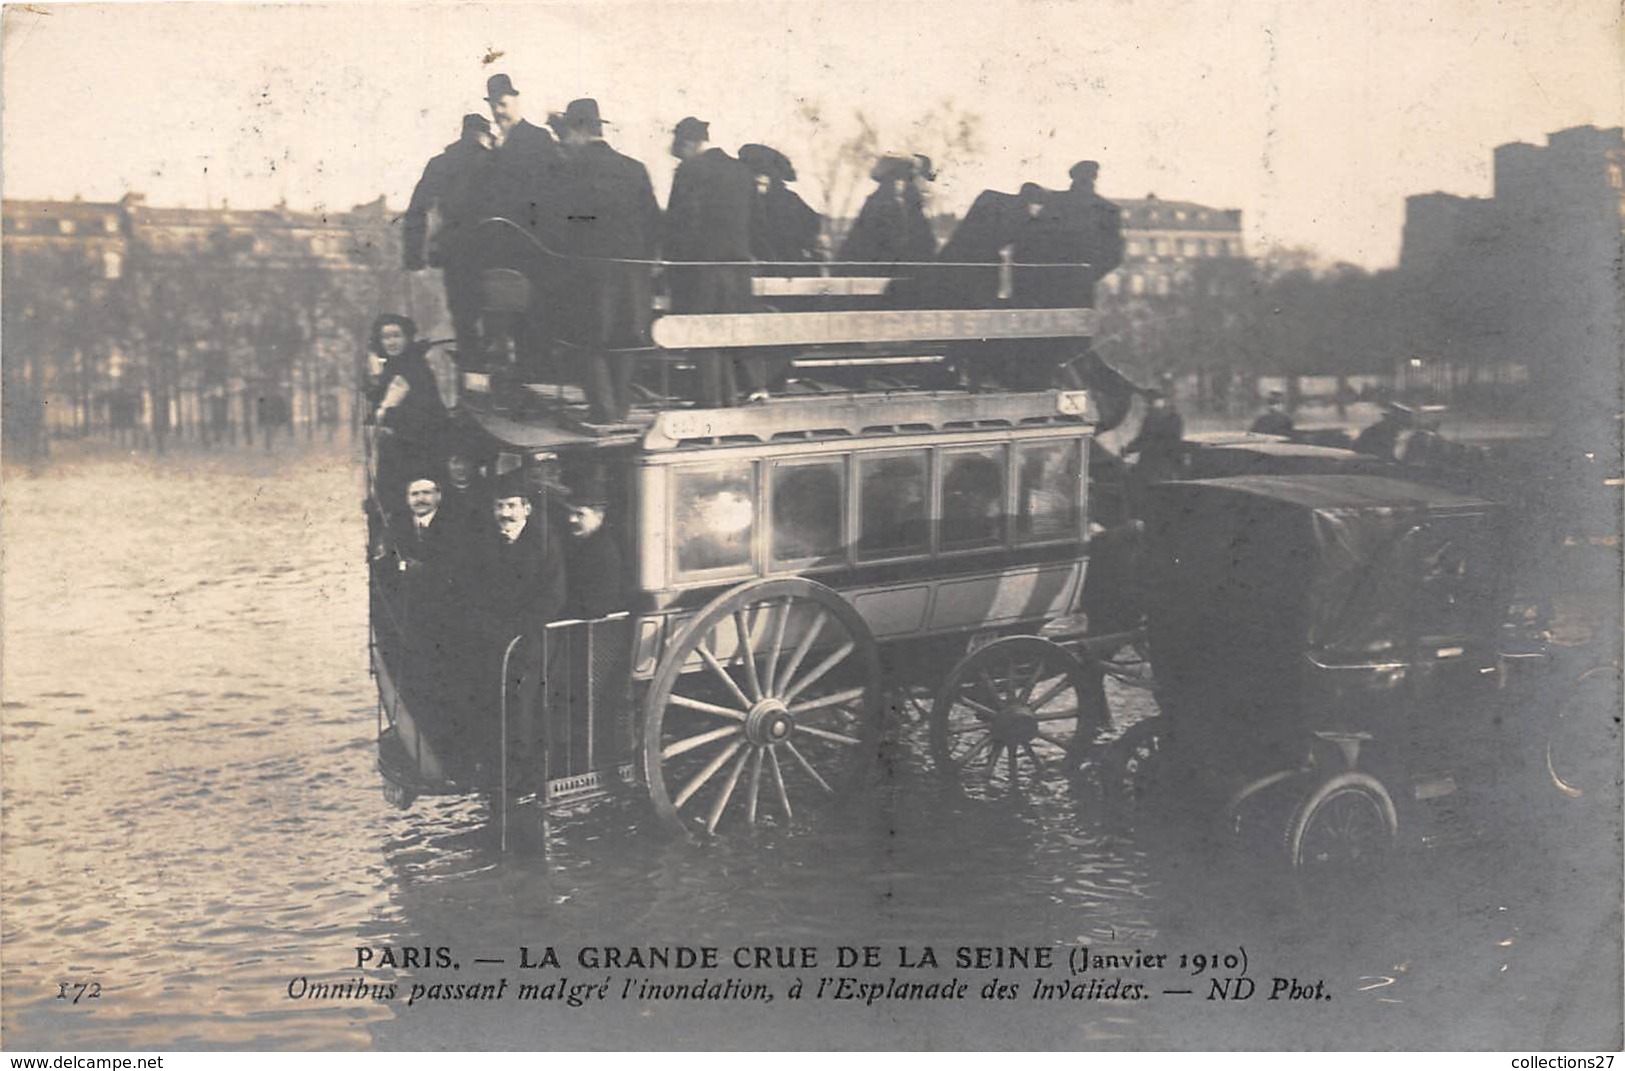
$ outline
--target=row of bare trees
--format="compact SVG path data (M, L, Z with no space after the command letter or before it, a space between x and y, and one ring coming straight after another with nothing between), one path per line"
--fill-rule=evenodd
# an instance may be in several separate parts
M358 240L344 260L323 258L277 259L256 255L254 234L220 228L189 250L159 250L133 240L116 273L106 271L102 259L68 243L7 249L4 261L4 428L7 448L16 455L39 456L48 450L50 438L103 436L161 452L178 439L211 446L294 432L331 437L350 417L354 365L368 320L396 278L387 236Z

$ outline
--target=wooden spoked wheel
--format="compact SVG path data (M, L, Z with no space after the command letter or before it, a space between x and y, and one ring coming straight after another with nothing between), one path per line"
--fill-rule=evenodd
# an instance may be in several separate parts
M650 796L659 817L674 830L711 835L725 826L783 825L855 791L878 748L881 697L880 666L873 637L863 619L834 590L803 578L758 580L730 590L708 604L670 643L646 697L643 759Z
M1064 776L1097 738L1107 719L1080 661L1063 648L1037 636L1015 636L993 642L966 657L955 668L938 695L930 718L930 742L934 766L940 775L975 795L998 795L1024 791L1053 775Z

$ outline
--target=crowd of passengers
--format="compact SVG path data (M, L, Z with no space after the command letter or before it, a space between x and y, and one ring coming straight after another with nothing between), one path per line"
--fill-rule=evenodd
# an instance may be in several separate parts
M392 667L405 667L407 684L432 714L424 727L456 777L468 773L475 757L492 755L500 688L533 687L542 631L552 622L602 618L624 608L626 579L614 488L603 468L588 465L566 473L552 460L487 477L495 463L478 440L462 431L445 414L409 322L392 316L374 333L385 361L373 394L384 394L403 377L415 385L392 406L379 397L381 440L369 514L369 550L383 617L379 634ZM538 750L535 723L515 719L518 758ZM501 671L509 642L518 635L527 641L510 661L507 681ZM407 452L393 444L398 435L410 441ZM409 405L411 396L434 401ZM402 343L394 354L387 338Z
M675 125L670 153L679 160L665 211L658 206L645 165L610 148L597 101L577 98L538 127L524 118L519 91L507 74L488 78L486 100L491 115L464 115L461 137L428 162L405 217L405 269L441 268L460 359L482 354L480 272L498 264L518 270L529 282L528 311L511 326L520 362L535 380L578 383L588 398L590 423L624 422L632 401L638 351L649 347L657 260L665 262L663 278L673 313L743 313L757 310L751 279L758 274L819 274L830 255L823 219L790 188L797 175L790 158L766 144L745 144L733 155L711 143L710 124L691 115ZM1082 160L1070 170L1071 188L1053 191L1029 182L1015 194L984 190L940 250L925 210L928 186L938 177L928 156L881 157L870 175L876 184L834 256L842 274L893 276L890 303L902 307L988 307L999 301L1005 255L1014 262L1008 303L1015 307L1092 307L1094 283L1122 261L1120 210L1094 192L1099 164ZM697 403L721 407L764 397L780 384L785 370L761 355L697 354ZM429 235L431 212L440 225Z

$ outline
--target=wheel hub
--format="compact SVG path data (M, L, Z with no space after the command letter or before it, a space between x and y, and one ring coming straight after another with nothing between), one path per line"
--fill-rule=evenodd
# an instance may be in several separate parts
M766 698L756 704L747 715L745 723L746 740L754 746L768 746L786 741L793 734L795 723L786 706L780 699Z
M1017 705L1001 712L992 724L992 735L996 742L1007 745L1024 745L1038 736L1039 723L1030 710L1024 706Z

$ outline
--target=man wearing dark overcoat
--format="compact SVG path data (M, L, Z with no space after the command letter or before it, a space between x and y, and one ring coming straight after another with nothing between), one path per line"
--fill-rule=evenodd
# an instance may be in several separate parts
M403 267L408 271L418 271L429 265L440 267L460 358L474 355L478 349L479 300L477 271L471 256L473 243L472 232L484 208L481 201L493 159L490 123L481 115L471 114L463 116L461 137L428 162L414 191L403 221ZM439 216L439 226L431 239L428 233L428 216L432 210Z
M673 313L741 313L753 311L751 225L756 184L749 168L717 147L709 147L709 124L689 116L676 125L671 152L679 161L667 206L664 248L665 260L708 263L673 267L668 272ZM694 359L700 373L700 403L709 406L730 406L738 403L732 357L705 352ZM753 396L764 390L751 364L746 362Z
M543 628L561 617L567 602L567 582L563 555L542 513L534 513L523 471L513 471L497 479L492 492L493 528L482 538L472 590L471 618L481 651L477 661L486 681L499 684L509 698L509 723L521 754L535 754L539 725L525 713L535 714ZM486 692L482 699L490 712L488 724L494 731L502 693ZM507 664L507 676L503 677L503 658L515 636L525 637ZM493 743L481 747L486 756L496 755L495 731L479 734Z
M568 154L562 170L561 192L565 252L580 259L570 278L568 339L578 350L592 423L613 424L626 420L636 349L649 345L649 324L652 308L652 262L658 251L660 215L647 170L641 163L612 149L603 138L603 123L596 100L586 98L572 101L558 121Z
M556 256L560 242L560 213L557 200L562 154L551 133L524 120L518 91L507 74L496 74L487 80L487 99L494 121L495 146L480 200L483 216L499 216L520 226L522 234L498 227L479 235L485 266L515 268L523 273L532 287L529 315L522 319L516 340L522 363L535 372L544 367L552 338L558 333L549 312L560 307L559 293L566 270Z

